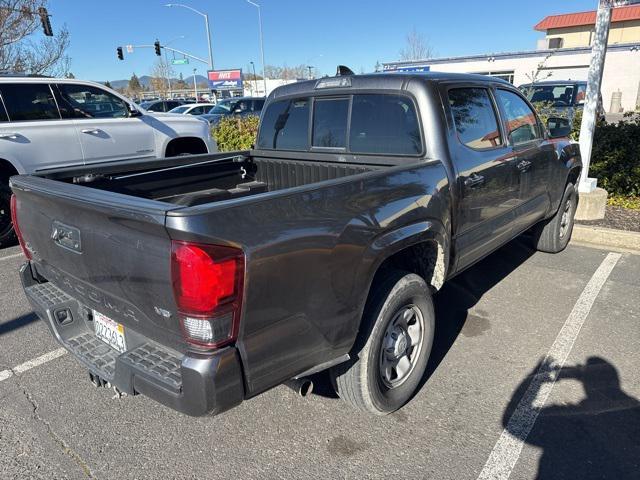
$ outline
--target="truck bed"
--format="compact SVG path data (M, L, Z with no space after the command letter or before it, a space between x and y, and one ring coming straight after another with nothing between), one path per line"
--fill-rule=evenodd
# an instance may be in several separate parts
M384 167L377 165L364 165L360 163L306 161L262 156L252 156L243 154L227 156L192 156L192 162L181 165L166 165L140 171L123 169L115 172L101 173L101 167L93 169L86 167L84 173L70 172L65 176L55 175L56 179L69 183L83 184L92 188L160 201L187 207L301 186L363 173Z

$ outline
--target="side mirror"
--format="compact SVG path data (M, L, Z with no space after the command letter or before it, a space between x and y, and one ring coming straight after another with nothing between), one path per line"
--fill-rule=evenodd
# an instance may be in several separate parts
M129 114L130 117L137 117L142 116L142 112L136 108L133 104L127 104L127 107Z
M547 128L549 132L549 138L559 138L568 137L571 132L572 127L568 119L560 117L549 117L547 121Z

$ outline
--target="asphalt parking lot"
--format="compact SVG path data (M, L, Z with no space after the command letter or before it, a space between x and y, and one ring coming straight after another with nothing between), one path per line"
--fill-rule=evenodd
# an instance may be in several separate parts
M216 418L184 417L141 396L113 399L111 390L93 388L84 369L68 354L63 356L44 324L34 318L19 285L17 271L22 259L17 248L0 250L0 470L2 478L401 478L458 479L495 478L638 478L640 467L640 370L637 363L640 344L640 256L574 246L557 255L535 253L519 238L447 284L435 299L438 320L435 349L424 386L407 406L386 418L363 415L334 397L319 377L318 393L302 399L285 387L278 387Z

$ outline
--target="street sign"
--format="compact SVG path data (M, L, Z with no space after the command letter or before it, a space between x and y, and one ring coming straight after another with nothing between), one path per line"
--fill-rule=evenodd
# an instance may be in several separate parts
M211 70L207 72L210 89L215 90L240 90L243 88L242 71L241 69L235 69L233 70Z
M184 65L189 64L189 59L187 58L184 58L180 59L173 59L172 62L173 65Z
M126 45L126 49L129 54L133 53L134 49L134 46L129 44L130 45Z

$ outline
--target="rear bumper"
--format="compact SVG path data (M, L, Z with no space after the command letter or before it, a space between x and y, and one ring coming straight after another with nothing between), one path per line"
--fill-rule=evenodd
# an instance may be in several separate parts
M128 350L121 354L95 337L89 310L50 282L40 283L34 278L30 264L26 262L19 271L25 293L36 314L47 324L54 337L94 375L115 386L121 391L131 395L140 393L182 413L193 416L216 414L238 405L244 399L244 384L239 356L235 347L227 347L212 354L181 353L158 344L131 331L132 342Z

